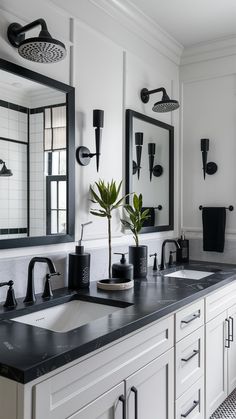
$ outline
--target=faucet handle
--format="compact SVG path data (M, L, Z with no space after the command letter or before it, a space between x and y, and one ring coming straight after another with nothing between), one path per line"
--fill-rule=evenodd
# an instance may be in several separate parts
M5 302L3 306L6 308L14 308L17 306L17 302L16 300L14 291L13 286L14 282L11 280L7 282L2 282L0 283L0 287L7 286L9 286L9 290L8 288L6 299Z
M158 270L157 257L157 253L153 253L155 254L150 254L149 257L154 257L153 270L153 271L157 271Z
M49 299L53 297L53 295L51 285L50 278L57 275L58 276L62 274L58 272L53 272L55 273L48 273L46 274L46 278L45 282L44 289L42 296L43 299Z

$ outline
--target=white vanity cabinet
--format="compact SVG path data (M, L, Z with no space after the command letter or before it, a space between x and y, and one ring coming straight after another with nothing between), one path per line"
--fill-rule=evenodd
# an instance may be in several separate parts
M236 344L235 340L236 304L236 282L233 283L214 293L206 297L206 318L207 322L205 327L206 343L206 349L205 353L206 361L206 419L208 419L210 416L225 399L236 386Z
M33 395L32 404L33 419L98 419L125 419L126 411L130 412L128 417L133 418L131 414L138 414L138 419L155 418L157 411L160 419L174 419L174 320L171 316L152 324L126 337L90 356L73 366L66 368L61 372L39 382L30 383L24 387L31 386ZM19 419L32 419L31 415L16 418ZM122 400L123 396L125 400L125 406Z
M25 385L0 377L0 419L148 419L181 419L186 417L190 419L209 419L212 413L236 386L236 280L218 290L184 307L173 314L150 324L91 353L38 378Z
M174 406L173 399L174 395L173 376L173 349L171 349L129 377L124 381L111 389L83 407L73 414L68 417L66 412L62 416L66 419L124 419L128 418L151 419L155 419L158 411L158 418L163 419L174 419Z

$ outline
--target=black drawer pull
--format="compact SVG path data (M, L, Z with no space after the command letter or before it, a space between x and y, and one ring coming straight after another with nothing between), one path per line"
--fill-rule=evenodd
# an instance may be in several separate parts
M226 340L225 346L226 348L230 348L230 340L231 342L230 337L230 321L229 319L225 319L225 321L227 324L227 336L225 340Z
M131 389L131 390L134 394L135 399L134 397L135 414L135 419L138 419L138 391L136 387L132 386Z
M194 400L193 405L185 414L181 414L181 418L182 417L186 418L200 403L199 401L195 401Z
M229 339L232 343L234 340L234 321L233 317L229 316L229 318L231 322L231 334L229 334Z
M123 402L122 403L122 419L126 419L126 399L124 395L120 395L122 396L119 396L119 401Z
M192 356L191 354L188 358L181 358L181 361L187 362L197 355L197 353L198 355L200 351L198 350L193 350Z
M181 323L188 324L194 320L200 317L200 312L197 314L193 314L193 317L188 320L181 320Z

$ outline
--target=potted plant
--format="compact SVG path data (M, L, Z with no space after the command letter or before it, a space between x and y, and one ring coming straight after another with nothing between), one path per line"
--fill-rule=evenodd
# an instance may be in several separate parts
M111 272L111 225L112 211L116 209L121 206L124 198L118 199L122 183L122 180L117 187L115 180L106 183L102 180L97 181L99 182L95 182L97 189L97 193L91 185L90 188L90 192L92 197L91 201L94 203L99 205L102 209L91 209L90 212L93 215L101 217L107 218L108 228L108 243L109 259L108 264L109 266L108 271L109 279L112 277Z
M130 230L133 234L135 245L129 247L129 262L133 264L134 268L134 278L142 278L146 277L147 273L147 245L139 245L139 234L144 223L149 217L149 209L142 210L143 201L142 203L142 194L136 195L138 194L134 193L133 198L133 205L128 204L124 205L124 208L127 218L121 220L122 225Z

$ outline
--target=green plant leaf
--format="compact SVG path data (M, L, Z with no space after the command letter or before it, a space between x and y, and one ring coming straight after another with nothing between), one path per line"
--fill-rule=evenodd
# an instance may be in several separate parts
M107 215L104 211L104 214L103 212L99 212L92 210L90 210L90 213L95 216L102 217L107 217Z
M142 194L140 194L139 197L139 211L143 210L142 209L142 205L143 199L142 198Z
M126 220L122 219L120 220L123 226L129 229L133 228L132 227L132 225Z
M149 209L145 209L147 210L142 211L141 219L145 221L146 219L150 218L149 212L151 211Z
M137 195L138 194L134 194L133 199L133 204L135 211L139 211L139 199Z
M90 190L93 197L92 201L93 203L97 203L103 208L106 210L107 206L102 200L90 186Z

